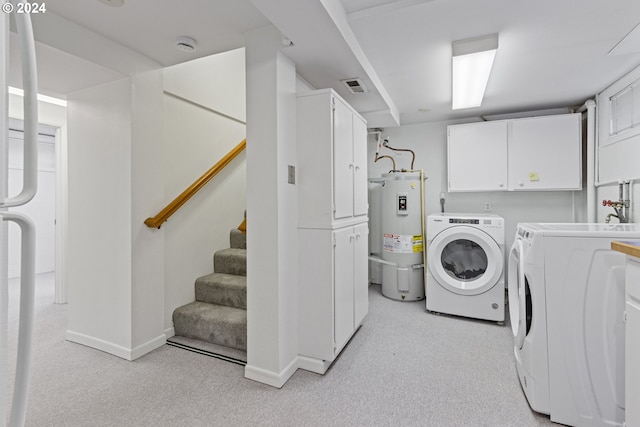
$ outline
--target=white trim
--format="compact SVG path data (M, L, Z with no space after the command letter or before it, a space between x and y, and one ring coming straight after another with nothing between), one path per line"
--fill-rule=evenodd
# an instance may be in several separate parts
M174 327L171 327L164 330L165 338L166 339L176 336Z
M162 334L132 349L130 353L130 360L135 360L166 344L166 338L165 334Z
M67 330L66 335L66 340L93 348L113 355L131 361L131 350L125 347L103 340L93 337Z
M66 338L68 341L83 345L105 352L129 361L132 361L160 347L166 343L166 338L164 334L157 337L133 349L128 348L100 339L68 330L66 333Z
M320 374L325 374L328 369L332 363L332 361L325 361L318 359L300 355L298 358L298 367L305 370Z
M285 369L278 373L270 371L247 364L245 367L245 378L278 388L281 388L294 373L298 368L299 358L295 358L291 362Z

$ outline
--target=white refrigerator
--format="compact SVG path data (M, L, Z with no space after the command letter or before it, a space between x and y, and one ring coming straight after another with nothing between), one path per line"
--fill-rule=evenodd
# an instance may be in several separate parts
M25 215L15 212L11 212L10 208L26 204L33 198L37 190L37 88L35 50L35 44L29 15L12 12L19 0L12 3L5 3L2 8L4 13L0 14L0 45L1 49L0 62L0 123L0 426L6 425L8 411L10 413L8 425L12 427L24 426L26 414L31 356L32 333L34 318L35 252L35 228L33 222ZM7 194L8 182L8 106L9 32L10 18L15 20L20 46L24 95L24 164L23 187L19 194ZM8 359L7 338L8 316L8 243L7 222L13 222L19 226L21 233L21 256L22 260L20 282L19 326L16 369L11 409L8 408Z

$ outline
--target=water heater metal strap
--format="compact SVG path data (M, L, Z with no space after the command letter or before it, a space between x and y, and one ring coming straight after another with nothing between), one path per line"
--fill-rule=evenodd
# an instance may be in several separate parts
M423 264L401 265L396 263L390 262L377 257L371 256L367 258L371 261L386 265L388 265L401 268L408 268L417 269L424 268L424 264Z

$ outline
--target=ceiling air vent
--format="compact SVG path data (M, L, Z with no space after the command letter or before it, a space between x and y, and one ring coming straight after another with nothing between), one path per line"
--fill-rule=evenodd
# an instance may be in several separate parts
M347 87L352 94L358 94L367 93L368 91L361 79L357 78L352 78L354 79L350 79L342 80L342 81Z

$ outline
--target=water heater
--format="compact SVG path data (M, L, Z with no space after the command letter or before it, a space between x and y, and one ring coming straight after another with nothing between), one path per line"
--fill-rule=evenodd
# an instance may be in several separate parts
M425 299L423 252L424 248L423 223L423 190L421 173L412 171L408 172L395 171L382 175L381 202L381 228L382 248L381 256L382 262L382 294L386 297L397 300L412 301Z

